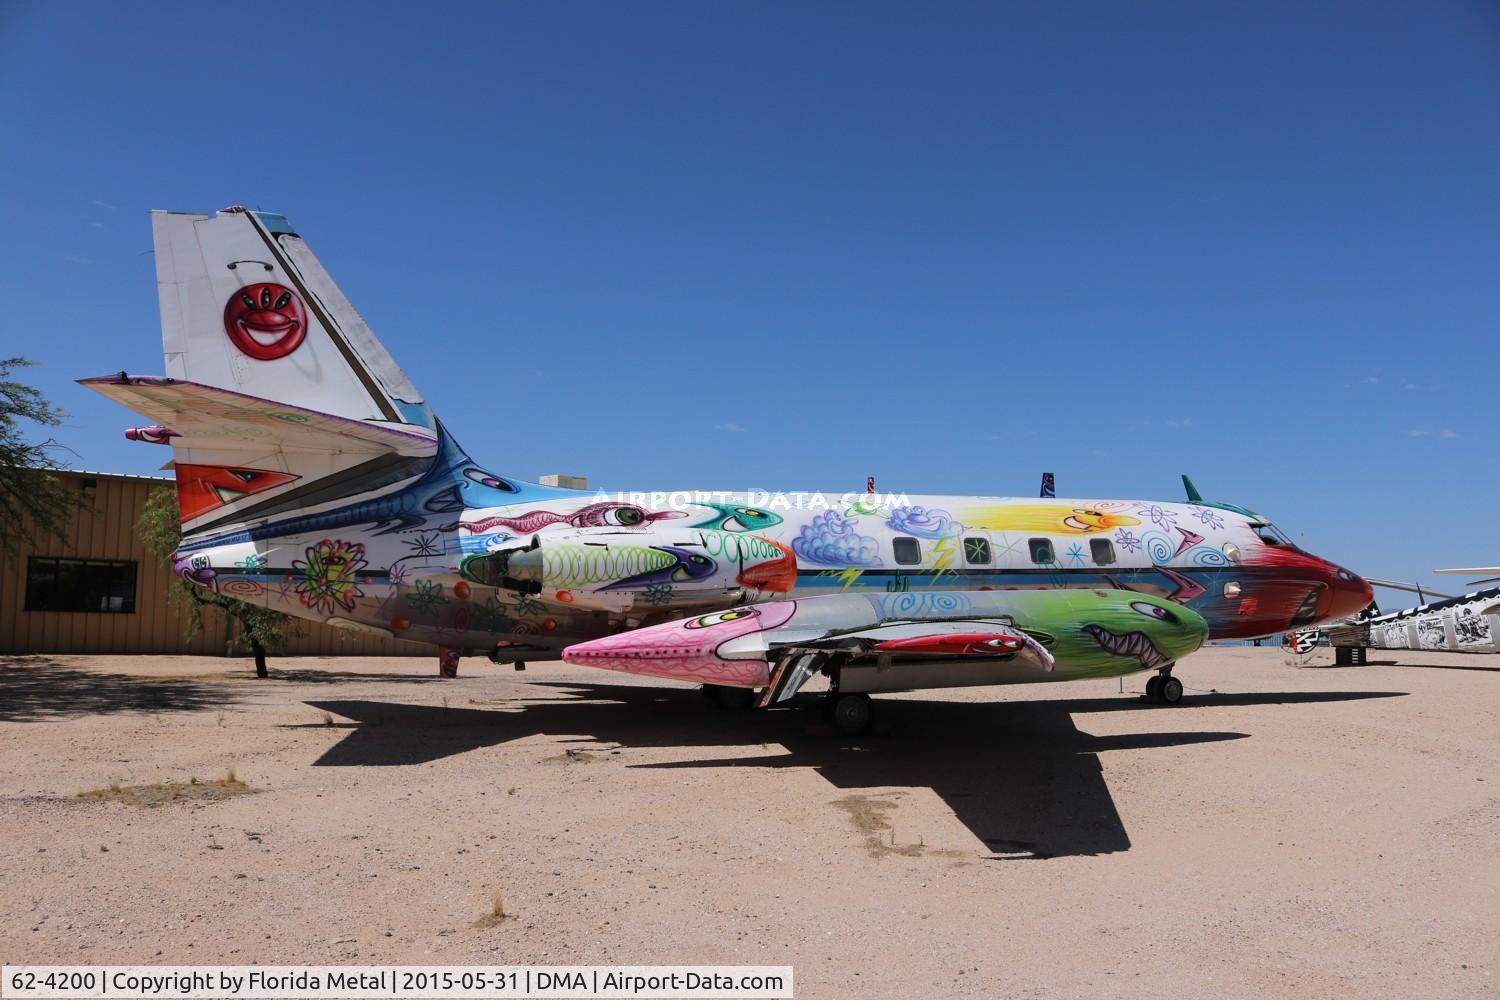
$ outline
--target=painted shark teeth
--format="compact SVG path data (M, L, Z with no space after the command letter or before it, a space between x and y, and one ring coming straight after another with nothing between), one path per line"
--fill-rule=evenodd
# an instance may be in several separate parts
M1102 647L1112 654L1127 657L1136 657L1144 668L1157 669L1166 665L1171 661L1159 651L1145 634L1139 631L1133 631L1120 636L1101 626L1090 624L1083 627L1083 631L1090 635Z

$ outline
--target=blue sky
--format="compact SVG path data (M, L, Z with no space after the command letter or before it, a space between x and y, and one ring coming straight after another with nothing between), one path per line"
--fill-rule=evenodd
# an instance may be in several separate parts
M1309 548L1367 574L1462 588L1430 567L1500 562L1494 410L1500 250L1500 14L1488 3L1368 4L703 4L311 5L37 4L0 1L0 160L5 238L0 242L0 351L43 361L33 380L70 414L60 436L85 468L148 473L168 453L121 439L132 415L70 381L108 371L161 372L148 209L210 211L235 202L287 214L462 442L484 463L513 476L575 471L606 487L859 489L869 473L888 491L1031 494L1043 469L1055 470L1063 495L1176 498L1184 471L1209 495L1262 509Z

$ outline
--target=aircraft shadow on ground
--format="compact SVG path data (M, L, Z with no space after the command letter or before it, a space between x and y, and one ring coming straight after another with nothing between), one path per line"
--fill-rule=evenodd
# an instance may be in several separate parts
M329 670L325 669L285 669L274 666L273 662L268 680L297 683L316 684L357 683L392 684L413 684L442 683L445 679L433 674L385 673L371 673Z
M1390 666L1414 669L1438 669L1461 670L1496 673L1500 673L1500 656L1497 656L1496 661L1488 665L1479 663L1469 664L1443 663L1412 663L1393 660L1368 660L1365 666ZM1482 656L1488 654L1476 654Z
M1246 733L1211 731L1149 733L1096 737L1077 730L1073 714L1136 710L1171 711L1126 698L983 703L883 699L879 704L882 733L856 740L837 738L813 711L727 712L709 707L696 691L607 684L551 683L571 696L484 709L386 704L354 700L308 702L312 707L356 721L354 731L315 762L321 766L382 766L415 764L540 735L578 734L580 743L631 748L755 748L757 754L626 766L656 769L810 768L839 789L932 788L958 819L998 857L1042 858L1127 851L1130 841L1103 777L1100 751L1159 748L1246 738ZM1401 696L1404 691L1205 695L1192 699L1196 708L1330 702Z
M234 699L221 685L181 679L156 679L73 669L45 656L0 656L0 721L24 722L120 712L198 711L222 705Z

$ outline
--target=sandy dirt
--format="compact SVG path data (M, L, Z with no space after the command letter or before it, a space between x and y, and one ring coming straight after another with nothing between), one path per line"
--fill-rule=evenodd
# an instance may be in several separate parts
M1367 668L1302 668L1278 649L1205 650L1178 666L1190 697L1174 709L1135 699L1146 677L1104 681L880 697L878 733L855 741L834 737L812 712L734 713L709 707L694 690L556 664L519 672L468 659L457 682L435 679L435 659L299 659L279 662L273 680L255 680L245 661L188 657L0 658L0 959L7 963L792 964L799 997L1497 997L1500 978L1500 657L1381 652ZM128 794L134 786L167 786L190 794ZM491 918L497 893L507 919Z

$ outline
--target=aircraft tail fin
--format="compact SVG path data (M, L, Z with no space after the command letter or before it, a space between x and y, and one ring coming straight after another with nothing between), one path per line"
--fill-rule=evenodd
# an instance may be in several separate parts
M344 524L375 523L399 531L470 507L509 503L523 495L559 492L502 479L477 467L445 432L413 385L284 217L233 207L211 216L157 211L152 217L166 378L116 375L81 382L157 422L157 426L131 429L127 437L172 446L185 548L238 532L254 536L324 530Z
M211 216L157 211L152 216L166 376L292 404L346 418L435 429L435 419L414 386L283 216L233 207Z

